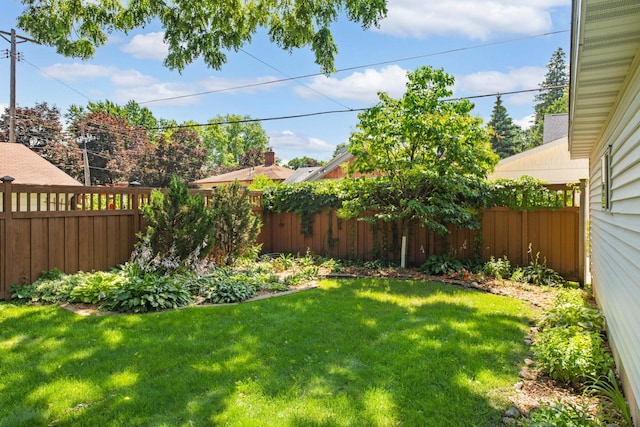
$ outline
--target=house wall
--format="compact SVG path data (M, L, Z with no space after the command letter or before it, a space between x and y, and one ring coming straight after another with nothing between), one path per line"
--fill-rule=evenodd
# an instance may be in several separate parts
M627 398L630 402L636 426L640 417L639 401L640 397L640 302L640 54L636 58L628 74L616 107L612 112L606 127L590 155L590 184L591 232L590 239L592 255L591 260L592 282L596 298L606 317L609 337L623 381ZM601 181L601 158L608 146L611 146L611 210L604 210L601 203L602 192Z

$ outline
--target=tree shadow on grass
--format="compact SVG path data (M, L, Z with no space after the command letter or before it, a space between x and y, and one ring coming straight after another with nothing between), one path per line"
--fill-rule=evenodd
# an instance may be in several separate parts
M500 391L516 381L520 363L528 351L523 341L529 319L523 302L437 284L375 279L325 283L322 289L240 305L189 309L142 315L82 318L55 308L29 308L0 322L0 373L4 383L0 396L0 425L191 425L332 426L355 425L416 425L453 426L498 424L500 416Z

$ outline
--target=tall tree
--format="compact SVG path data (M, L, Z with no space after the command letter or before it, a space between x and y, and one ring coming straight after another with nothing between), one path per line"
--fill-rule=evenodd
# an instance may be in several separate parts
M23 144L73 177L80 178L82 174L82 161L81 152L73 142L67 140L62 128L60 112L58 108L42 101L42 103L36 103L34 107L20 107L16 109L16 142ZM9 121L8 108L0 117L0 141L8 141L9 127Z
M477 228L479 224L475 202L480 194L481 183L498 159L491 149L488 132L480 120L470 114L474 104L467 100L444 101L452 95L453 77L441 70L435 70L430 67L423 67L409 73L404 95L399 99L394 99L384 93L379 94L379 103L360 114L356 132L351 135L349 150L356 158L353 165L361 173L376 173L376 178L356 178L353 182L351 194L343 204L342 214L351 218L363 214L370 220L400 221L402 233L403 254L410 224L416 222L439 233L447 233L447 224Z
M62 124L60 118L60 112L56 106L49 105L46 101L41 103L37 103L32 107L20 107L16 108L15 132L16 138L16 142L24 145L30 148L40 148L54 142L62 140ZM0 139L8 141L9 123L9 119L8 108L0 117Z
M118 154L125 151L134 152L149 141L146 131L130 126L124 118L117 118L105 112L92 112L79 117L70 124L69 131L78 147L86 150L90 168L91 184L96 185L110 184L124 179L130 160L122 162L112 162Z
M218 116L209 120L209 125L199 131L204 145L208 151L208 167L213 170L216 166L235 167L240 165L243 156L247 151L260 149L266 151L268 140L266 133L259 122L253 122L249 116L229 115Z
M491 145L494 151L502 158L508 157L516 153L520 139L521 129L518 125L514 124L512 119L508 114L507 110L502 103L501 96L497 96L492 113L491 118L488 124L491 130Z
M338 52L329 26L343 14L351 21L360 23L364 28L377 25L380 19L386 15L386 0L308 0L287 1L283 0L227 1L212 0L167 2L163 0L129 1L117 0L85 1L71 0L22 0L25 8L18 20L18 25L40 43L55 46L60 54L88 59L92 56L96 47L104 45L108 39L107 34L115 30L127 32L143 26L156 19L164 29L164 38L169 50L164 64L170 68L181 70L200 56L210 67L219 68L227 61L225 51L237 51L246 43L251 41L259 27L266 28L271 42L286 50L308 46L315 54L315 60L326 74L334 70L334 55Z
M550 107L559 99L563 97L565 87L569 81L568 69L566 61L566 55L562 48L558 48L552 55L547 66L547 70L544 81L540 84L540 88L544 90L534 98L538 103L534 106L535 114L535 118L533 126L529 130L528 149L542 144L543 140L544 122L544 115L549 113Z
M165 188L171 184L171 178L175 177L182 181L189 182L203 177L202 168L206 154L204 149L200 147L198 134L194 130L186 128L179 128L172 132L162 135L153 143L149 143L117 153L108 165L110 169L122 171L122 179L129 181L135 180L148 187Z

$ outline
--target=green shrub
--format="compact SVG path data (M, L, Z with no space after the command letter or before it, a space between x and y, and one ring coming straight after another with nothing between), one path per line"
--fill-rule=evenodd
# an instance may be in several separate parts
M539 408L530 411L529 415L529 419L524 419L522 423L523 427L591 427L598 425L593 419L587 406L578 406L571 403L566 403L558 402L553 405L548 405L544 404Z
M12 285L9 290L13 301L17 303L39 303L50 304L68 300L70 291L72 290L75 284L75 280L74 276L69 276L57 270L52 272L43 272L38 280L31 284Z
M605 374L614 367L613 359L606 351L602 337L598 331L587 331L578 326L548 328L539 333L534 344L533 350L539 364L550 377L564 383L583 384L591 377L598 377Z
M509 261L506 255L502 258L497 258L497 259L493 256L491 256L490 260L485 263L483 267L483 272L489 276L495 277L496 279L501 280L507 278L511 276L511 266Z
M251 204L248 197L248 190L240 185L237 180L231 184L218 187L213 192L211 207L215 224L214 237L216 254L223 264L230 265L240 256L254 244L261 227L260 218L253 213Z
M214 241L214 219L212 210L206 206L204 199L199 195L191 197L186 185L174 176L166 195L157 190L152 191L150 203L142 207L142 212L147 222L147 237L152 253L149 259L155 258L158 254L166 258L171 251L171 258L182 260L192 254L198 252L199 258L205 257Z
M201 288L199 294L204 297L207 301L214 303L230 303L241 302L255 295L262 285L259 279L253 275L245 272L237 272L227 268L218 268L208 275L200 278Z
M117 289L113 290L109 297L103 304L101 308L106 310L124 312L131 311L136 313L182 307L193 303L193 299L187 287L180 283L175 283L171 277L157 274L148 273L142 276L127 277Z
M556 295L555 301L550 308L546 310L538 325L543 328L577 326L583 329L599 331L604 329L605 319L599 309L588 306L582 295L582 291L571 289L560 289Z
M529 246L529 254L532 258L529 264L522 269L523 277L522 276L524 282L540 286L555 286L563 284L565 281L558 273L546 266L546 257L541 264L539 261L540 252L536 253L535 259L532 256L531 244Z
M79 273L72 278L73 287L69 291L68 301L75 303L85 303L96 304L108 298L114 290L120 286L124 280L123 275L115 272L95 272L93 273Z
M442 254L438 255L432 255L428 257L426 261L422 264L421 268L424 273L432 275L439 275L446 274L450 271L458 271L462 270L463 266L462 262L448 254Z

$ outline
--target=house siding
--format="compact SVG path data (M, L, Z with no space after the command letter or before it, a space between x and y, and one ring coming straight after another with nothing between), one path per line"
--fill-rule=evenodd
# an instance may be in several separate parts
M591 229L590 240L592 256L591 261L592 282L595 296L606 317L609 337L636 423L640 417L639 403L640 395L640 329L640 224L640 57L636 57L623 86L615 109L611 113L607 123L590 156L590 187ZM611 146L611 207L608 211L603 209L601 203L601 155Z

